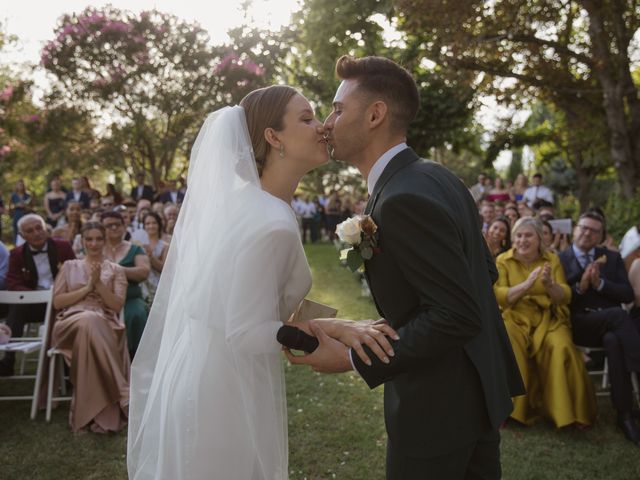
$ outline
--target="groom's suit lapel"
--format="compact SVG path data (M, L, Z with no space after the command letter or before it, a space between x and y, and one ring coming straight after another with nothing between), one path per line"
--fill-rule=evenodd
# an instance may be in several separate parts
M383 171L375 185L371 195L364 211L364 215L371 215L377 203L381 193L384 187L394 175L407 166L421 158L410 148L408 148L395 155ZM375 256L371 260L365 261L365 277L372 293L372 297L378 311L381 316L386 316L382 309L375 294L370 275L374 267L373 262L376 262ZM374 268L378 271L379 266Z
M403 168L419 159L419 156L410 148L406 148L393 157L382 173L375 185L371 195L370 196L364 212L365 215L370 215L374 208L381 192L383 188L394 175Z

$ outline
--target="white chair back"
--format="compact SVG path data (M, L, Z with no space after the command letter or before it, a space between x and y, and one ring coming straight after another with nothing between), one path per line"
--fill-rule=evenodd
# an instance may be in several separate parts
M31 418L34 419L37 412L38 399L40 392L40 385L42 378L50 325L52 310L52 289L47 290L25 291L12 291L0 290L0 303L9 305L46 304L45 316L41 330L42 334L38 337L21 337L12 339L8 347L3 348L6 351L21 351L20 344L26 342L39 342L38 362L33 395L30 397L0 397L5 400L32 399Z

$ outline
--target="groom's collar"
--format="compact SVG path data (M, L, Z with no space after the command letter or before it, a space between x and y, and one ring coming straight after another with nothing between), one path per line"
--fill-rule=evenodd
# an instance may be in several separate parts
M365 215L369 215L375 206L378 196L385 185L399 170L416 161L420 158L411 148L407 147L399 152L390 160L375 184L365 209Z
M388 150L381 156L378 159L374 164L370 171L367 179L367 183L369 195L371 195L375 187L375 186L383 172L389 163L398 153L407 148L407 144L404 142L394 146Z

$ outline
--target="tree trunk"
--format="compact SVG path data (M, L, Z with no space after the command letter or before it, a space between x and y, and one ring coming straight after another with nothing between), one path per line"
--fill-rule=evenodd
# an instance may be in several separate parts
M580 212L581 213L585 212L590 206L590 196L591 186L594 179L594 175L587 170L576 165L574 165L574 169L576 173L578 181L578 197Z
M640 104L638 100L638 92L632 80L628 55L629 38L622 18L613 18L612 22L616 27L611 33L605 30L605 2L585 0L583 4L589 15L589 34L593 49L595 73L603 89L603 104L606 114L607 124L610 134L610 150L613 163L618 172L623 195L631 199L640 183ZM621 11L616 10L612 15L622 15ZM611 43L615 43L615 52Z

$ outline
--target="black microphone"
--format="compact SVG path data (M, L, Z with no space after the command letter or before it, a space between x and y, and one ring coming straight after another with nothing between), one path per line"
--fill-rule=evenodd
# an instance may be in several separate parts
M302 330L294 326L284 325L277 331L277 341L289 349L300 350L310 354L318 347L319 343L318 339L308 334Z

